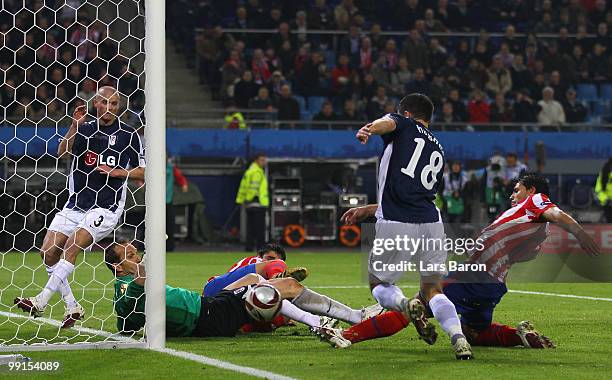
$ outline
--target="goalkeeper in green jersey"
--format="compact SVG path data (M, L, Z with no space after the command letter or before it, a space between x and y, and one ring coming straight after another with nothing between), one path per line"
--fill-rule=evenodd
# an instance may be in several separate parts
M245 305L246 296L254 284L265 282L277 289L282 299L280 314L309 326L314 330L328 328L325 324L329 319L320 316L330 317L354 324L371 317L369 308L361 309L354 309L306 288L293 278L282 278L267 280L257 274L248 274L212 297L202 296L197 292L166 285L166 336L195 336L199 337L218 336L234 336L244 324L254 322ZM146 274L142 259L133 245L126 241L111 244L105 251L105 263L115 276L114 308L117 315L117 329L123 333L133 333L145 326L145 286Z

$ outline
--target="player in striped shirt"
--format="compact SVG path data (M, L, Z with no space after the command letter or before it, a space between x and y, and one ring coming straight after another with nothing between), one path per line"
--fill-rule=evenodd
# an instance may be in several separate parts
M523 321L515 328L493 322L493 311L507 291L505 282L508 271L514 263L533 260L537 256L540 246L547 237L547 224L552 221L575 236L584 251L591 256L599 256L600 250L595 242L574 219L550 201L548 197L549 191L546 179L539 174L527 173L518 180L511 195L511 208L503 213L490 225L483 230L480 237L483 245L471 253L467 262L487 265L487 273L461 272L452 273L447 277L443 290L445 295L452 301L461 317L462 329L471 344L479 346L501 346L506 347L522 345L529 348L554 348L553 343L546 337L538 333L528 321ZM390 311L353 326L343 331L343 337L352 343L392 335L407 326L409 322L401 312Z

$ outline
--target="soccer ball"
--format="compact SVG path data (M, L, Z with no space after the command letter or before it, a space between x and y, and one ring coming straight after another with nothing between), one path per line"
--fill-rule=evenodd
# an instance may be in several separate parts
M250 287L245 296L245 307L247 311L256 321L265 322L272 320L280 310L282 300L279 291L271 285L267 284L258 284Z

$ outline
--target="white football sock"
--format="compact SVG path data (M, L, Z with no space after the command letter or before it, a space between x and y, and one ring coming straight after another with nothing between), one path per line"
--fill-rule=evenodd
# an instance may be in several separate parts
M439 321L442 328L449 336L454 344L457 338L464 337L461 327L461 324L454 305L444 294L437 294L429 300L429 305L433 313L435 318Z
M53 270L44 289L36 297L41 307L45 307L48 303L52 295L59 290L63 282L67 282L67 277L72 273L74 269L74 265L67 261L63 259L53 266Z
M299 308L286 299L282 301L282 305L279 313L286 317L296 321L300 322L309 326L310 327L320 327L320 317L307 312Z
M403 293L400 288L394 285L390 284L379 284L372 289L372 293L374 297L382 307L389 310L402 311L401 305L402 301L405 297Z
M293 299L293 304L302 309L315 314L328 316L334 318L353 324L361 322L361 310L355 310L345 305L326 296L317 293L309 289L305 288L300 295Z
M71 290L68 280L62 282L61 286L59 287L59 291L66 305L66 309L77 306L78 304ZM59 262L54 265L46 268L48 273L50 279L53 272L59 263Z

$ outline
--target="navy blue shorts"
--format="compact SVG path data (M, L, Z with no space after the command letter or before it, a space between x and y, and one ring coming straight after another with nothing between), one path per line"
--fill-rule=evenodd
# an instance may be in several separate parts
M507 286L503 283L468 283L452 282L446 284L443 289L444 293L455 306L458 313L463 324L476 330L481 331L489 327L492 322L494 309L504 295L507 291Z
M246 266L238 268L231 272L226 273L213 279L204 286L204 296L210 297L215 296L225 288L234 282L242 278L248 274L256 273L256 264L251 264Z

